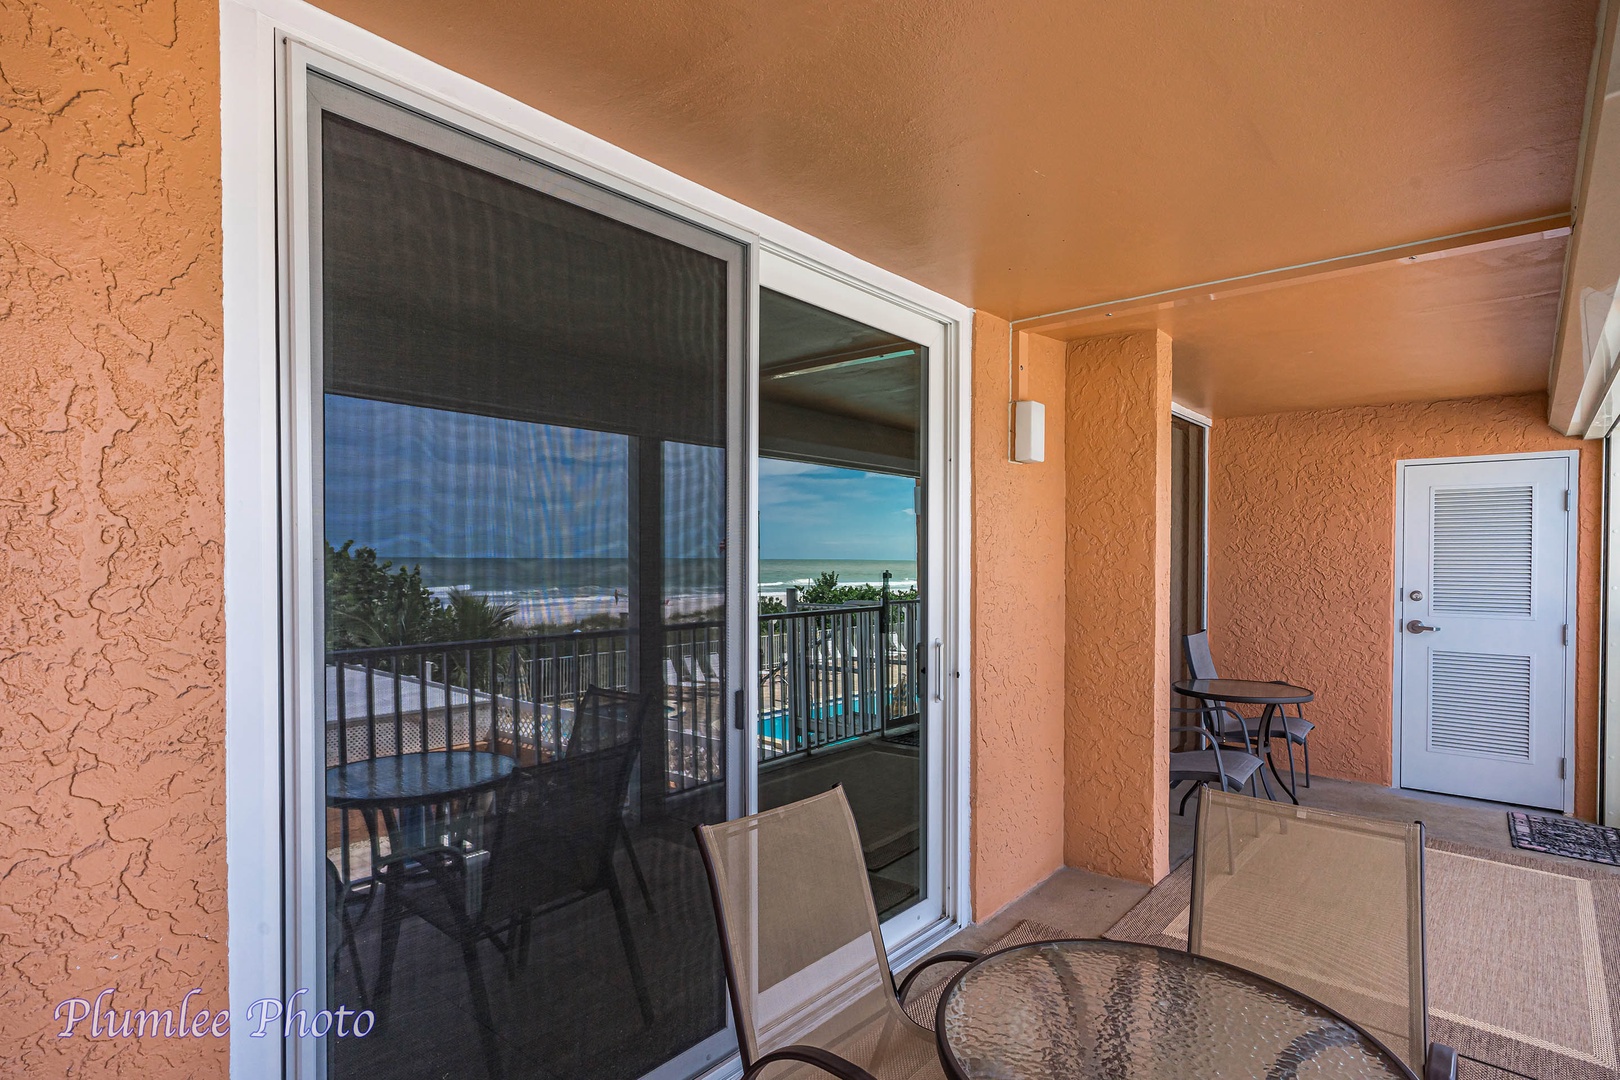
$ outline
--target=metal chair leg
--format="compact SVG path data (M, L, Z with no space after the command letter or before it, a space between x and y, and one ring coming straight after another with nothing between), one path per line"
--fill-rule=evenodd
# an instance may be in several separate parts
M639 889L649 913L656 914L656 909L648 883L642 869L628 830L621 821L619 832L624 844L630 865Z
M622 946L626 954L633 985L643 1019L649 1027L653 1025L654 1017L652 1006L638 952L636 948L625 902L622 891L614 877L609 873L606 883L621 937Z
M389 1023L392 976L402 922L404 917L403 906L397 892L401 885L389 879L383 884L382 907L382 928L376 984L373 988L372 997L376 1020L374 1026L380 1030ZM398 874L404 870L402 864L395 864L391 871Z
M499 1040L495 1032L491 1007L474 940L462 940L461 947L474 1013L485 1058L486 1069L491 1080L501 1080L503 1073L500 1058Z
M1302 747L1304 759L1305 779L1305 785L1307 788L1311 787L1311 771L1309 749L1309 740L1308 735L1302 742Z
M1185 810L1187 803L1195 792L1206 782L1202 781L1193 781L1182 798L1178 812L1178 816L1184 816Z

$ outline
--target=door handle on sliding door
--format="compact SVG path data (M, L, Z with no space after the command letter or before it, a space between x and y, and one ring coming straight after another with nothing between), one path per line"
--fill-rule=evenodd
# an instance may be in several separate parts
M933 643L934 661L932 665L934 687L933 700L939 702L943 700L943 683L944 677L942 655L942 641L938 639Z

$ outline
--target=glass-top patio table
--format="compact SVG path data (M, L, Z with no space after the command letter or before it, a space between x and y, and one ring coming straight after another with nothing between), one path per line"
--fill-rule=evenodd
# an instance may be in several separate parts
M461 815L442 816L435 808L469 798L493 788L517 768L514 758L486 751L459 750L434 750L354 761L326 768L326 799L329 807L361 811L371 838L373 868L431 847L448 845L451 836L476 836L482 820L476 809ZM377 815L382 816L391 849L385 859L376 846L384 833L378 828Z
M1072 1080L1079 1077L1158 1078L1185 1080L1291 1077L1322 1080L1417 1079L1382 1043L1327 1007L1266 978L1220 962L1157 946L1100 940L1062 940L1020 945L986 956L959 973L942 993L936 1016L936 1035L945 1072L955 1080Z
M1296 805L1299 801L1294 786L1283 780L1271 756L1270 747L1274 721L1278 722L1279 738L1282 727L1279 720L1283 706L1304 704L1314 701L1314 692L1309 689L1288 683L1235 679L1195 679L1174 682L1172 689L1179 694L1212 703L1264 705L1260 727L1260 740L1255 752L1264 754L1276 779ZM1290 755L1290 772L1293 768Z
M429 804L469 795L493 786L512 772L517 765L513 758L486 751L436 750L354 761L326 768L326 796L329 804L340 807L369 808L397 808Z

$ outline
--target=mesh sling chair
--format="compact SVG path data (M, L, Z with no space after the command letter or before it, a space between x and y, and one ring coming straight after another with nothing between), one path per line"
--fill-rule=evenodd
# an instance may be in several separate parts
M1302 748L1306 788L1310 786L1309 736L1315 725L1304 717L1302 706L1295 704L1293 715L1288 714L1286 706L1279 707L1272 724L1271 739L1285 738L1289 759L1291 788L1295 787L1295 775L1293 747L1296 743ZM1190 675L1194 679L1219 679L1209 644L1207 629L1183 636L1184 649ZM1265 735L1260 731L1264 714L1246 718L1229 706L1222 706L1231 717L1223 719L1220 735L1229 736L1240 726L1265 754L1270 755L1270 746L1259 747Z
M605 688L594 684L587 687L576 700L572 726L569 732L566 752L569 756L629 743L640 744L641 730L651 705L651 697L626 690ZM657 913L651 892L627 826L621 814L615 827L616 837L622 843L639 890L649 912Z
M977 953L940 953L917 966L897 990L885 954L855 822L840 786L825 793L749 817L696 828L713 898L745 1078L834 1076L846 1080L906 1080L944 1077L933 1033L909 1018L899 1003L919 970L942 961L977 960Z
M488 941L504 956L509 979L528 959L534 922L605 892L610 900L631 983L643 1021L650 1026L655 1017L614 862L628 784L639 747L639 740L578 753L514 771L499 790L483 829L483 848L468 844L418 854L415 859L427 879L418 883L404 877L402 863L386 868L379 981L375 993L379 1021L385 1021L401 924L407 912L420 918L459 944L489 1077L502 1077L501 1053L477 946ZM589 957L590 963L609 962L608 957Z
M1423 927L1423 824L1393 823L1211 791L1205 792L1198 809L1188 941L1189 952L1243 967L1287 985L1341 1013L1378 1038L1425 1080L1456 1080L1457 1056L1449 1046L1429 1042Z

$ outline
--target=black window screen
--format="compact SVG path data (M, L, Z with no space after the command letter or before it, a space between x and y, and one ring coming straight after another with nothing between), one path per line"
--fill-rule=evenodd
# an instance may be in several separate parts
M347 90L317 86L318 146L312 180L320 306L324 567L326 988L328 1007L372 1008L378 1024L366 1037L324 1040L332 1077L636 1077L689 1051L725 1026L724 989L704 876L690 828L727 816L727 390L740 261L637 226L655 211L614 197L527 161L514 170L481 167L505 152ZM440 151L461 139L468 160Z

